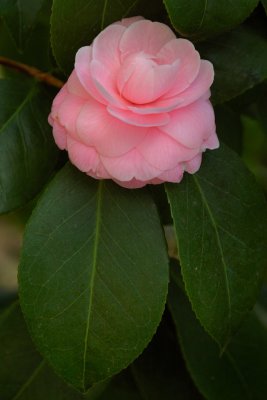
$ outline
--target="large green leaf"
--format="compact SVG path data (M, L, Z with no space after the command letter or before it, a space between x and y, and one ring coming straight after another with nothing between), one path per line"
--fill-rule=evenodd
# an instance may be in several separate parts
M153 340L148 347L143 353L132 365L133 375L144 400L194 400L198 400L202 398L194 386L186 370L178 345L177 340L173 331L168 325L169 321L166 319L159 328Z
M95 37L103 28L112 23L125 17L140 15L152 18L162 13L162 4L161 0L146 1L140 0L83 0L53 0L51 23L51 41L54 54L58 64L68 75L74 67L74 58L75 54L79 48L85 45L89 45Z
M201 44L198 48L203 59L208 59L213 63L215 71L215 80L212 86L212 99L213 103L221 103L229 100L239 95L263 81L267 78L267 31L258 31L247 26L242 26L230 32L209 40Z
M81 390L85 390L93 383L106 378L118 372L138 356L150 340L158 325L164 308L168 282L168 265L164 240L155 205L146 190L131 191L123 189L111 182L93 180L68 164L56 177L42 197L30 220L26 232L21 264L19 270L20 298L33 337L39 349L46 358L65 379Z
M30 35L35 24L39 13L42 7L45 0L22 0L0 0L0 16L3 17L9 30L19 49L22 49Z
M234 400L238 399L247 400L265 400L267 397L267 370L266 366L267 354L267 331L255 312L249 315L222 355L217 345L204 330L196 318L187 299L178 285L176 280L171 281L169 293L169 304L177 330L185 360L188 368L196 384L207 400Z
M177 236L182 273L186 289L195 312L202 324L221 346L225 346L239 325L245 315L255 303L259 284L263 270L266 265L267 217L266 202L253 177L236 154L225 146L221 145L220 149L210 152L205 155L200 171L194 175L186 175L180 185L168 184L166 186Z
M58 151L52 136L51 129L48 124L47 119L50 107L50 98L42 87L31 81L7 80L0 80L0 213L9 211L24 204L36 195L46 181L50 176L57 161L58 155Z
M236 26L246 19L257 5L260 0L225 0L221 1L215 0L164 0L167 9L172 23L178 32L184 36L194 39L203 39L229 30Z
M267 0L261 0L261 2L263 5L265 9L267 15Z
M94 400L104 390L104 386L100 384L90 390L86 397L83 396L69 387L61 380L56 375L47 365L35 349L26 328L20 309L18 302L16 302L6 310L0 318L0 396L1 400L48 400L83 400L81 399Z

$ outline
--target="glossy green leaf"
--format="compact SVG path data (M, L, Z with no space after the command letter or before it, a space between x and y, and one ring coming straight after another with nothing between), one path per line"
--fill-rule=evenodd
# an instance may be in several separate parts
M7 26L18 48L21 49L24 47L25 43L29 37L36 22L39 13L42 7L45 0L22 0L0 0L0 16L4 19Z
M198 48L203 59L208 59L213 63L215 71L215 79L212 88L212 99L213 103L221 103L229 100L239 95L258 84L267 78L267 31L262 32L245 26L242 26L230 32L202 43Z
M178 345L177 340L173 332L167 324L168 320L162 323L152 341L148 347L143 353L132 365L133 375L144 400L178 400L199 400L202 398L194 386L186 370Z
M169 293L169 305L177 330L185 360L188 368L196 384L207 400L234 400L238 399L247 400L265 400L267 397L267 370L266 366L267 354L267 331L259 319L256 312L251 313L245 321L221 356L219 347L203 329L193 313L189 302L175 280L171 281Z
M194 39L204 39L229 30L243 22L251 13L260 0L226 0L222 1L212 0L164 0L164 2L168 11L172 24L181 35Z
M64 378L82 391L86 390L89 386L118 372L138 356L150 340L160 321L164 307L168 282L168 265L165 244L155 205L146 190L131 191L123 189L111 182L105 181L100 182L89 178L68 164L56 177L43 195L29 222L26 232L19 274L20 294L23 309L33 337L39 349L46 358Z
M50 176L55 166L58 156L58 151L53 139L51 129L47 121L51 100L42 87L29 80L0 80L0 213L4 213L22 205L34 197L42 187Z
M221 140L228 146L234 150L239 154L241 154L242 148L242 126L241 122L240 115L228 106L224 105L219 105L215 108L216 130L220 141Z
M225 346L246 314L254 305L263 270L266 266L267 216L266 202L253 177L236 154L221 143L220 149L207 152L199 172L193 175L186 175L179 185L170 184L166 185L177 237L182 273L186 289L195 312L202 324L221 346Z
M140 0L115 0L111 1L107 0L53 0L51 23L51 41L54 55L58 64L65 73L69 74L73 68L75 55L78 49L85 45L90 45L99 32L108 25L123 18L132 16L141 15L153 19L153 17L160 17L162 12L162 0L153 0L153 2Z
M16 302L6 310L0 318L0 396L1 400L48 400L80 400L84 399L91 400L95 400L104 391L104 385L98 385L90 390L86 397L73 390L60 379L55 374L47 365L35 349L28 333L26 327L18 302Z

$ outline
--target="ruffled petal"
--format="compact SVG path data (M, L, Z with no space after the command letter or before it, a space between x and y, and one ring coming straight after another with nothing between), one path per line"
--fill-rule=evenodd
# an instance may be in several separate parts
M174 96L183 91L194 81L198 74L200 67L200 56L191 42L185 39L174 39L167 43L160 51L157 56L157 60L163 63L173 63L179 59L179 68L178 73L173 81L172 89L168 93L168 97Z
M151 128L148 134L142 142L138 145L137 149L142 155L149 164L153 165L157 169L161 170L161 172L175 168L179 162L187 161L192 158L198 153L199 149L190 149L183 146L176 141L168 135L162 132L157 128Z
M81 48L80 48L76 54L75 61L75 71L79 80L86 91L93 97L98 101L104 104L108 103L99 92L95 85L94 81L92 77L91 68L92 54L92 50L91 46L86 46Z
M185 169L188 173L193 174L199 170L201 164L202 158L202 152L198 153L193 159L190 160L185 163Z
M51 120L50 118L49 122L52 126L53 124L53 133L54 139L57 145L61 150L65 150L67 146L67 136L65 128L59 124L56 120Z
M163 182L172 182L177 183L181 181L183 177L184 169L181 163L179 163L176 167L170 170L165 171L158 176L158 180L159 179Z
M113 108L109 106L108 105L107 110L111 115L128 124L136 126L145 127L161 126L165 125L169 122L170 118L169 114L167 113L153 114L142 115L131 112L131 111L114 108Z
M159 65L154 61L143 54L141 53L129 56L124 62L118 72L117 79L118 92L126 99L131 102L137 104L143 104L152 102L160 97L169 91L178 73L179 61L175 61L173 64L167 65Z
M148 181L159 175L162 172L148 163L147 163L136 149L134 149L129 152L119 157L105 157L101 156L101 160L104 166L108 172L113 178L120 181L130 181L133 179L144 181Z
M85 100L83 98L70 94L68 94L64 100L58 108L57 113L57 117L60 124L67 130L69 134L75 138L77 136L76 133L76 121L79 114L84 104L85 104Z
M89 147L75 140L68 136L67 139L67 147L70 160L77 168L83 172L96 171L100 161L97 153L93 147Z
M157 22L152 22L148 20L142 20L131 24L126 30L122 36L119 47L122 53L122 59L131 53L144 52L151 55L156 55L163 46L169 41L175 38L174 34L169 27L164 24Z
M180 108L169 113L170 117L170 122L166 125L162 126L160 129L186 147L193 148L200 148L205 140L213 133L215 132L215 121L214 112L211 104L209 101L201 100L182 108Z
M216 133L214 132L206 139L202 146L202 150L205 151L207 149L212 149L210 150L217 149L219 146L219 141Z
M99 154L112 157L122 155L138 145L144 139L147 134L148 129L129 125L122 122L108 113L105 107L91 99L91 100L84 104L78 117L76 122L77 134L82 142L87 145L95 147Z
M84 88L80 82L80 81L77 76L77 74L75 70L73 70L73 71L69 77L67 83L66 82L68 92L74 95L81 97L85 99L88 98L88 93Z

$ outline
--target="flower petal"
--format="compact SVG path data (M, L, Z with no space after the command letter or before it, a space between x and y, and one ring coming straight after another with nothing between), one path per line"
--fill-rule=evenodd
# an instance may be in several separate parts
M169 65L159 65L154 61L141 53L138 53L127 57L118 72L117 79L118 92L126 99L131 102L137 104L142 104L149 103L154 101L169 91L178 73L179 61L177 61Z
M54 139L57 145L61 150L65 150L67 146L67 136L65 128L59 124L56 120L51 120L51 118L49 118L49 122L52 126L53 124L53 133Z
M111 115L128 124L136 126L145 127L161 126L166 124L169 122L170 118L169 114L165 113L156 114L152 114L142 115L134 113L130 111L114 108L109 106L108 105L107 110Z
M200 148L205 140L213 133L215 132L215 120L213 108L209 101L200 100L185 107L174 110L169 113L170 117L170 122L160 128L164 132L169 135L183 145L183 146L191 148Z
M82 142L87 145L95 147L100 154L112 157L122 155L138 145L144 139L147 134L148 128L132 126L124 123L110 115L107 111L105 107L91 99L91 100L84 104L76 121L77 134Z
M75 140L68 136L67 141L67 147L70 160L77 168L83 172L96 171L99 163L100 162L99 157L97 153L93 147L89 147Z
M73 70L73 71L69 77L67 83L66 82L68 92L74 95L81 97L85 99L88 98L88 92L85 90L77 76L77 74L75 70Z
M217 149L219 146L219 141L217 136L215 132L208 137L204 143L203 142L202 148L205 152L206 149L212 149L210 150Z
M122 53L122 60L126 56L132 53L143 52L152 55L156 55L163 46L169 41L175 38L174 34L169 27L164 24L158 22L154 22L147 20L142 20L131 24L126 30L122 36L119 47Z
M176 141L168 135L162 132L157 128L151 128L148 134L142 142L137 146L137 150L140 152L147 162L162 172L168 170L175 168L179 162L187 161L192 158L198 153L199 149L190 149L183 146Z
M185 163L185 171L189 172L187 173L193 174L199 170L201 164L202 158L202 152L198 153L193 159L190 160Z
M81 48L80 48L76 54L75 61L75 71L79 80L86 91L93 97L98 101L104 104L108 103L101 95L97 89L95 85L94 81L92 77L91 70L92 50L91 46L86 46Z
M104 166L110 175L115 179L121 181L130 181L133 179L135 179L143 181L147 181L156 177L162 172L148 163L147 163L136 149L134 149L129 152L119 157L105 157L101 156L101 160Z
M189 40L183 39L173 39L164 46L157 55L157 60L161 61L161 63L173 63L179 59L179 69L174 81L172 87L168 94L168 98L174 96L183 91L194 81L198 74L200 67L200 55L196 50L194 46Z
M76 136L76 121L79 114L82 108L86 101L82 98L71 94L68 94L64 100L58 108L57 113L57 117L59 122L68 132L71 135L75 138Z

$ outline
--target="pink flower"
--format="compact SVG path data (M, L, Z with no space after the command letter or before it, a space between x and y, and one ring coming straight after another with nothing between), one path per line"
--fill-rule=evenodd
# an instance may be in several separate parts
M148 183L179 182L182 178L184 170L192 174L199 169L203 150L217 148L219 144L215 130L214 111L209 100L210 90L214 75L213 67L210 62L202 60L190 41L177 38L167 25L137 17L122 20L107 27L96 37L91 46L82 47L76 54L75 67L67 82L54 99L49 121L52 126L55 140L59 148L67 150L71 161L80 170L97 179L112 179L122 186L132 188L142 187Z

